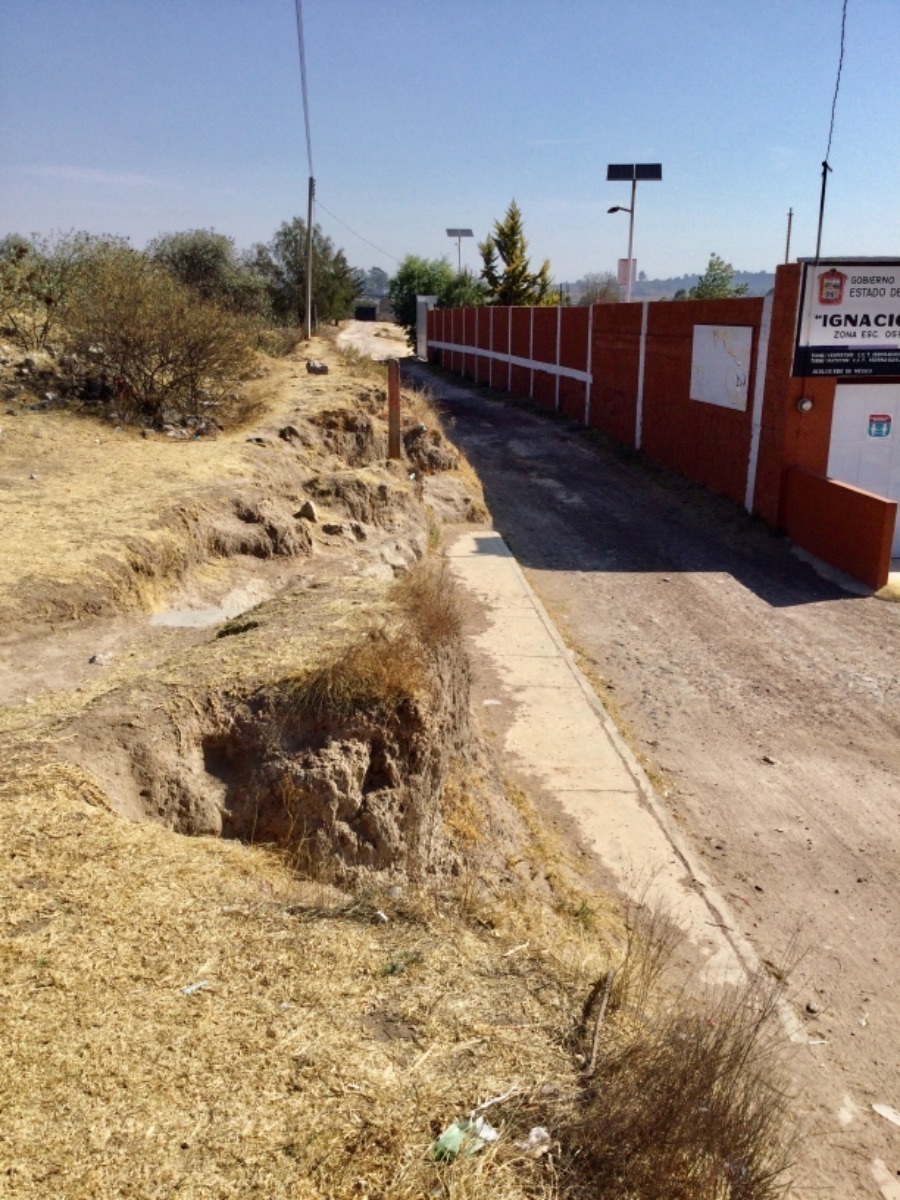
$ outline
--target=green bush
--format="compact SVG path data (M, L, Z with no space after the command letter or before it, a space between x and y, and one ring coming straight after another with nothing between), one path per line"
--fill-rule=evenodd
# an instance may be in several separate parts
M176 281L170 273L137 251L119 245L99 248L83 266L68 306L67 333L70 349L92 364L113 391L116 407L123 418L161 423L167 410L182 416L190 414L214 416L221 422L227 415L227 399L237 380L246 375L252 364L251 327L238 317L197 299L196 294Z
M252 265L240 258L232 238L212 230L192 230L160 235L148 244L146 252L151 259L168 270L176 280L195 291L203 300L214 303L231 312L264 318L270 315L271 309L266 280Z
M124 240L71 232L50 237L10 235L0 241L0 327L4 335L24 350L41 350L58 334L66 322L69 303L86 265L100 249L125 248Z

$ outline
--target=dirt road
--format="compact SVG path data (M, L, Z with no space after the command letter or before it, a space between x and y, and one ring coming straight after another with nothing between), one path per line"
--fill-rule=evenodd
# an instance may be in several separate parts
M732 506L573 427L438 382L454 433L482 479L493 520L648 765L669 807L741 918L743 929L774 971L793 942L803 955L792 973L791 997L815 1044L796 1052L798 1120L810 1128L796 1195L900 1196L900 1130L872 1110L874 1102L900 1108L900 672L900 606L849 594L819 576L780 540Z
M390 322L377 322L353 320L344 322L337 337L337 346L346 349L352 349L377 361L394 357L405 358L410 352L404 331L400 326Z

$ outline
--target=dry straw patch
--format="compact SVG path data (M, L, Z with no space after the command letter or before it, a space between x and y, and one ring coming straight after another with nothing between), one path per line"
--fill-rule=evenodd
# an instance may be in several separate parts
M75 767L67 773L24 767L0 794L0 834L12 863L1 884L6 924L1 942L0 1042L6 1066L0 1085L0 1177L17 1197L288 1197L393 1196L510 1197L554 1194L553 1172L520 1158L511 1142L575 1084L570 1055L562 1040L573 997L586 979L583 944L542 948L537 925L526 932L532 948L511 953L525 938L512 906L484 906L481 926L466 924L452 898L379 897L362 904L294 878L283 862L260 849L210 840L190 841L154 827L125 825L98 805L96 793ZM493 1116L505 1137L489 1154L442 1167L430 1161L426 1149L442 1127L518 1080L525 1091Z

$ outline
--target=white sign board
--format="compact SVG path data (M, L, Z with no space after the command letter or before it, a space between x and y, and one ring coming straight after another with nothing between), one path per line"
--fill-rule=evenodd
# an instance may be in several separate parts
M746 412L748 402L748 389L753 339L753 326L728 326L694 325L690 399Z
M834 376L861 377L900 374L900 261L827 260L818 264L804 263L803 287L797 334L793 374L797 376Z

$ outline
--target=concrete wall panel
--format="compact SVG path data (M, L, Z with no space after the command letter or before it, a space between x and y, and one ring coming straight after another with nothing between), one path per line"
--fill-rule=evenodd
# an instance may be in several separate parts
M780 524L798 545L817 557L877 590L887 583L890 568L891 548L897 511L897 503L831 479L795 465L785 471L781 495Z

